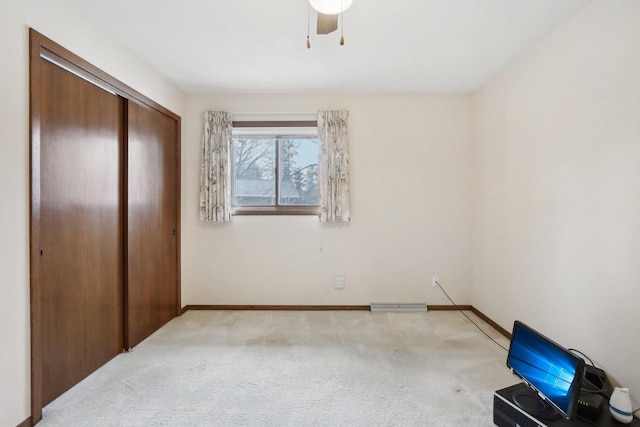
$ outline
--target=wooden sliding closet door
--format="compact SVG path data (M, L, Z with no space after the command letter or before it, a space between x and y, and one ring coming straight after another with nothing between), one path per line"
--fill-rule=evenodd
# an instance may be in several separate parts
M40 176L40 248L38 252L40 265L42 362L42 403L46 405L123 350L123 224L122 187L123 99L44 59L39 57Z
M178 281L177 225L178 221L178 121L154 109L128 101L128 158L127 162L128 200L128 235L127 256L128 262L127 299L127 347L132 348L177 315L179 286Z
M180 117L30 28L30 226L31 405L33 424L41 420L43 407L125 349L133 347L180 312L179 242L180 194Z

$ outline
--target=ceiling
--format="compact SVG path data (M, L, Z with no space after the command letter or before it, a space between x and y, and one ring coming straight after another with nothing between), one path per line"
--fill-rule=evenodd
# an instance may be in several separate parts
M85 0L67 0L76 10L188 93L253 92L416 92L457 93L474 91L490 80L509 63L583 8L590 0L356 0L344 16L345 47L339 45L339 33L323 36L315 36L315 15L311 12L312 49L306 49L307 19L307 0L301 0Z

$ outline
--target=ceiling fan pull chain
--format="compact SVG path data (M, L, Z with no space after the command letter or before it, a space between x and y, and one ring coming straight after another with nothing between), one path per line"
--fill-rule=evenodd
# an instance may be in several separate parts
M306 43L307 49L310 49L311 47L310 36L310 4L308 1L307 6L307 28L307 39Z
M341 25L341 32L340 45L343 46L344 46L344 34L343 36L344 28L344 13L343 0L341 0L341 8L342 12L340 13Z

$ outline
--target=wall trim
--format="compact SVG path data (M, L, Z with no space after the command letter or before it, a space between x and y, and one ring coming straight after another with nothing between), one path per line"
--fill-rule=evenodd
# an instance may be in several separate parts
M427 306L428 311L457 311L461 310L470 311L472 310L472 305L428 305Z
M15 427L31 427L33 426L32 417L29 417Z
M199 311L208 310L250 310L273 311L370 311L370 305L187 305L182 308L182 313L191 310Z
M512 336L511 332L503 328L497 323L491 319L479 310L473 306L471 306L471 311L499 332L505 337L511 341Z
M271 310L276 311L370 311L370 305L187 305L182 308L180 315L191 310L197 311L216 310L258 310L267 311ZM472 305L427 305L427 311L471 311L509 340L511 339L511 333L477 309Z

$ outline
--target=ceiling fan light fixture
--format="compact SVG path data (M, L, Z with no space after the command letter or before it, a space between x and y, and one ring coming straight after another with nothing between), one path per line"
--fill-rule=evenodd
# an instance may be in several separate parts
M339 14L345 11L350 7L354 0L309 0L312 7L318 12L324 14L332 15Z

